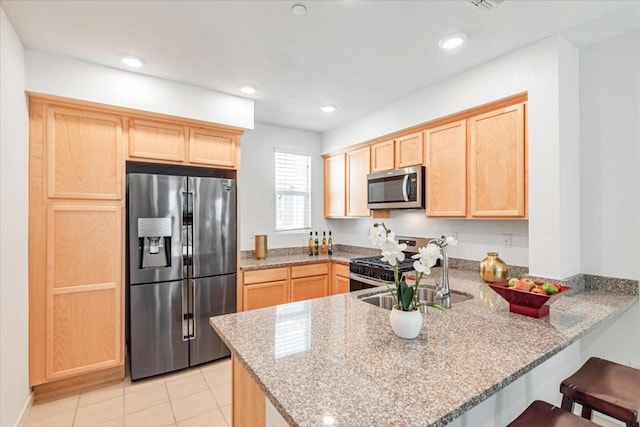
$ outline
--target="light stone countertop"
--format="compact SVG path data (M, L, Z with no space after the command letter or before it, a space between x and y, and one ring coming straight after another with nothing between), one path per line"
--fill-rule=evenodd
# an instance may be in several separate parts
M571 295L563 295L552 301L550 315L540 320L508 312L508 304L480 280L476 272L450 269L451 289L474 295L471 300L454 305L447 313L430 310L420 335L416 340L405 340L394 336L389 324L389 311L357 300L357 296L377 291L372 289L211 318L210 322L287 422L294 426L322 426L324 416L333 416L335 426L371 425L382 426L442 426L461 415L566 347L606 320L621 313L638 301L638 295L625 295L589 290ZM434 268L426 281L430 283L440 279L440 268ZM412 408L411 416L407 418L406 405Z

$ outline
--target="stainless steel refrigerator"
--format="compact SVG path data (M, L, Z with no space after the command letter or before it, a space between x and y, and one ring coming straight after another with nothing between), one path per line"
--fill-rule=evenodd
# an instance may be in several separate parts
M184 368L227 356L231 353L208 323L209 317L236 311L236 188L234 179L130 173L127 177L128 231L129 246L128 251L129 341L131 376L134 380Z

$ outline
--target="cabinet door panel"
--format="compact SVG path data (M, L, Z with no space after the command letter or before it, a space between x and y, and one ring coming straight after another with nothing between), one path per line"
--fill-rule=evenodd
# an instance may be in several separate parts
M318 276L304 278L294 279L291 280L291 302L323 297L328 295L328 275Z
M52 379L113 366L119 363L121 345L120 300L119 293L114 285L107 288L88 290L77 289L72 292L61 292L50 296L49 329L47 335L47 378Z
M49 107L47 114L47 140L45 144L47 155L47 178L48 198L121 199L124 168L122 149L122 123L119 117L105 114L54 107Z
M428 216L451 217L466 217L466 197L467 193L466 178L466 125L464 120L425 131L426 147L426 212Z
M286 280L250 285L245 285L243 288L243 292L244 310L249 310L272 306L289 302L288 299L288 281Z
M375 172L394 169L395 165L395 144L394 140L390 140L374 144L371 147L371 173Z
M105 206L54 204L49 207L47 217L47 260L46 265L47 279L46 338L46 379L54 379L117 365L122 362L122 233L122 209L119 204Z
M346 213L345 188L345 153L333 156L324 159L324 215L326 218L337 217L344 217Z
M226 168L237 168L236 136L218 131L205 129L191 128L189 132L189 162L195 164L211 165Z
M408 135L396 139L396 167L401 168L423 164L423 137L422 132L412 134Z
M135 119L130 119L129 124L129 146L128 153L130 158L135 159L147 159L182 163L185 159L185 135L183 126L147 120Z
M350 279L347 277L335 275L334 278L331 294L333 295L343 293L348 293L350 290Z
M370 170L370 147L363 147L363 148L351 151L346 154L347 158L347 217L366 217L370 216L370 211L367 207L368 198L367 183L367 176Z
M469 119L470 133L469 154L470 215L474 217L523 217L525 213L525 150L524 127L524 105L520 104L494 111Z

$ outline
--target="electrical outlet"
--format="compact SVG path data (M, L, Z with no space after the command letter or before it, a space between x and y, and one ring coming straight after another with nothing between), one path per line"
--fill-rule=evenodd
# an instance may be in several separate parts
M254 239L255 237L255 229L250 229L250 239Z
M512 235L507 233L504 233L503 236L503 245L501 245L505 248L511 248L512 246Z

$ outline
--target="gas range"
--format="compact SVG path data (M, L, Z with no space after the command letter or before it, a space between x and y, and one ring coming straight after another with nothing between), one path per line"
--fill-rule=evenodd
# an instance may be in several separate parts
M394 278L393 267L386 262L382 261L380 255L351 259L349 267L350 269L350 290L353 291L384 285L384 282L393 282ZM413 270L413 260L411 256L418 252L418 248L424 247L430 242L431 238L401 237L397 237L398 243L406 243L408 248L404 251L405 259L398 263L398 270L399 276L405 273Z

